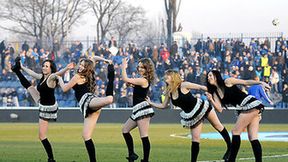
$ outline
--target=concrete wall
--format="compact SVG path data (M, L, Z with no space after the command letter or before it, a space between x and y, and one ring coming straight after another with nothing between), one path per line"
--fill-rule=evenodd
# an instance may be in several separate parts
M38 122L38 108L34 108L28 107L30 108L4 108L0 109L0 122ZM127 108L128 109L111 109L107 108L102 110L100 117L98 121L100 123L123 123L127 120L130 115L132 110ZM261 123L279 123L288 124L288 109L269 109L264 111L262 118ZM152 120L152 123L180 123L180 115L179 117L180 110L173 110L169 109L161 110L155 109L155 115ZM57 122L82 122L83 118L81 112L76 108L60 108L58 112L58 117ZM234 110L224 110L221 114L219 113L218 115L222 123L235 123L236 119ZM19 118L11 118L11 114L17 114Z

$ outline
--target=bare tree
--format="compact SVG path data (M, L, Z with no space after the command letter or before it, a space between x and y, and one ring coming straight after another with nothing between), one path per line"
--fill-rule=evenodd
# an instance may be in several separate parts
M116 15L117 10L120 6L121 2L121 0L89 0L89 5L92 9L97 19L96 27L97 37L98 44L100 40L100 35L101 37L101 42L103 42L105 37L107 33L111 27L112 21Z
M145 27L146 28L142 28L139 34L139 36L142 40L138 43L140 46L150 46L152 47L156 45L160 45L161 41L161 39L156 39L161 37L161 33L159 29L161 25L160 26L161 22L146 22Z
M14 23L14 26L10 27L2 24L0 27L6 30L25 35L33 37L42 45L44 37L52 41L57 38L62 40L66 37L68 32L75 23L79 18L80 16L84 14L85 9L82 4L80 0L69 0L65 1L61 0L4 0L2 6L0 6L0 18Z
M52 39L51 42L53 43L55 39L59 39L62 44L65 38L66 38L69 31L71 31L72 26L76 23L79 18L85 13L88 8L88 6L83 3L81 3L81 0L65 0L67 1L59 0L52 0L51 4L49 19L47 19L47 23L48 27L45 33L48 37Z
M177 21L177 16L179 12L181 1L181 0L178 1L178 6L177 4L177 0L172 0L173 14L173 19L172 17L173 21L173 26L172 31L175 32L177 31L177 22L176 19Z
M111 27L111 35L115 34L118 38L119 41L118 41L121 46L129 36L129 35L138 31L142 28L147 26L146 25L145 12L143 8L139 6L137 7L135 7L131 5L122 3L120 7L118 9L112 24Z
M181 2L181 0L179 0L178 7L176 6L177 4L177 0L164 0L164 3L167 16L166 27L167 25L167 46L170 47L172 43L172 33L176 31L176 25L177 15L178 15Z

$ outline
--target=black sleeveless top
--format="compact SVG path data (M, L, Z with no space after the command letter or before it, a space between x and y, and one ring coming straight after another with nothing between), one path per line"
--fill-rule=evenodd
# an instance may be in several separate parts
M242 101L249 95L246 94L242 91L235 85L231 86L233 87L229 87L225 86L224 91L224 95L223 99L221 99L217 91L216 93L220 99L222 104L226 106L228 106L230 104L234 106L239 105L243 102Z
M150 85L150 82L147 88L144 88L138 85L135 85L133 91L133 106L137 105L137 104L142 102L146 100L145 99L147 95Z
M37 86L37 90L39 91L40 95L40 104L45 105L54 105L56 101L54 93L54 88L52 88L48 87L47 82L47 78L49 77L47 77L44 82L44 75L40 80L40 81Z
M180 87L176 90L178 90L178 97L175 101L174 98L173 100L172 93L170 93L171 100L173 104L174 105L180 107L185 113L189 113L193 109L197 102L197 99L193 96L192 96L191 92L186 93L188 94L183 94L181 91Z
M86 93L89 93L90 92L88 87L88 83L87 82L83 84L75 84L73 87L73 88L75 92L75 96L78 102L80 101L82 96Z

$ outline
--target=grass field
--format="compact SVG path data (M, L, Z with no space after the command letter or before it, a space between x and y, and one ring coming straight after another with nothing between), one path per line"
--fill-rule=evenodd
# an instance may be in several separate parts
M46 161L46 154L38 138L38 125L34 123L0 123L0 162L42 162ZM170 136L170 134L184 134L190 132L183 128L178 124L152 124L150 128L150 139L151 145L150 162L186 162L190 161L190 139L176 138ZM55 159L59 162L88 162L88 157L85 147L81 137L82 124L78 123L69 124L67 123L52 123L49 127L49 139L53 146ZM126 162L127 149L121 134L121 124L97 124L93 138L96 148L98 162ZM288 161L288 142L266 142L262 141L263 155L263 162L283 162ZM210 161L220 159L225 151L225 143L221 140L208 140L202 139L200 147L200 152L198 158L199 161ZM254 156L249 142L243 141L237 158L249 158ZM262 124L259 131L288 131L288 124L284 124L270 125ZM132 132L136 152L142 157L142 147L137 128ZM213 128L209 125L205 125L202 132L214 132ZM285 157L270 157L274 155L286 155ZM226 125L229 131L233 125ZM255 160L240 160L242 161L253 161Z

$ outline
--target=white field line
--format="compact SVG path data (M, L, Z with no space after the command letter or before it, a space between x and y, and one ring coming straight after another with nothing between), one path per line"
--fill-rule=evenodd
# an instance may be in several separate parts
M288 154L283 154L281 155L276 155L266 156L262 156L262 160L263 159L277 158L288 157ZM238 161L253 160L254 160L254 157L250 157L248 158L241 158L237 159ZM207 160L205 161L198 161L201 162L222 162L225 160ZM182 138L186 138L188 137L182 136L181 136L174 134L169 135L172 137Z
M266 156L262 156L262 159L278 158L287 157L288 157L288 154L283 154L281 155L276 155ZM254 160L254 157L250 157L248 158L238 158L237 161L243 161L250 160ZM205 161L197 161L200 162L222 162L225 160L207 160Z

